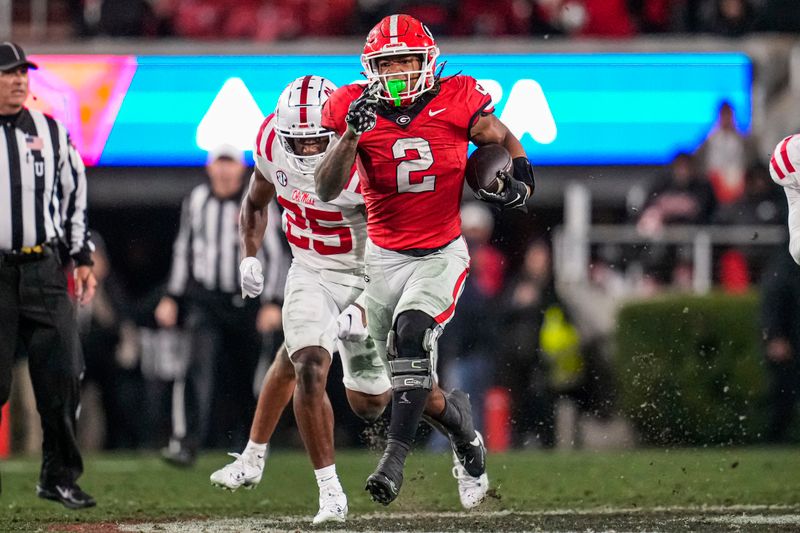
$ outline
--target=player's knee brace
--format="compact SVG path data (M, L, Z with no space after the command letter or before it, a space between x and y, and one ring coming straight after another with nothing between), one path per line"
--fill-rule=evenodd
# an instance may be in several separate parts
M433 381L432 377L435 366L437 342L441 329L432 318L424 312L414 310L401 313L398 317L394 329L390 331L387 343L387 348L393 389L399 391L422 388L428 390L432 389Z

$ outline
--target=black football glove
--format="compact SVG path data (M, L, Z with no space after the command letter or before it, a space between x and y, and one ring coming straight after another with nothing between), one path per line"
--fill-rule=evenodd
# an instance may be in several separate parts
M529 190L525 183L515 178L505 171L499 173L499 177L503 183L502 191L498 193L494 193L481 189L477 191L477 197L482 200L498 207L504 210L509 209L517 209L527 214L526 201L530 195Z
M375 83L366 87L361 95L351 102L345 119L349 130L359 136L375 127L376 123L376 110L378 102L377 93L380 89L380 83Z

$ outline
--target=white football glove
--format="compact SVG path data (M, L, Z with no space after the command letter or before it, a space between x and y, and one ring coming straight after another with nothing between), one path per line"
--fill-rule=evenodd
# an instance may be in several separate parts
M262 267L260 261L254 257L245 257L239 266L241 283L242 298L257 298L263 290L264 282L264 277L262 273Z
M338 329L338 339L354 342L362 342L366 340L368 336L364 311L359 305L351 304L341 313L337 319Z

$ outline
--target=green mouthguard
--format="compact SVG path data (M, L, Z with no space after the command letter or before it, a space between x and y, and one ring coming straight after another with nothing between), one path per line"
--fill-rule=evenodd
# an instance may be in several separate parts
M401 98L399 94L406 89L406 82L402 80L389 80L387 83L387 87L389 92L391 96L394 100L394 105L399 107L401 104Z

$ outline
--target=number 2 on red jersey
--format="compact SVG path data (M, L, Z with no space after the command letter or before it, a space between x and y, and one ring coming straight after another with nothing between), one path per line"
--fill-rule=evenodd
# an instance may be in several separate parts
M419 137L412 138L401 138L396 140L392 147L393 158L398 162L396 174L398 193L416 193L432 191L435 189L435 174L424 175L420 178L415 176L412 183L411 172L423 172L429 169L433 164L434 160L429 142ZM410 159L402 159L408 156L411 151L417 151L417 157Z

